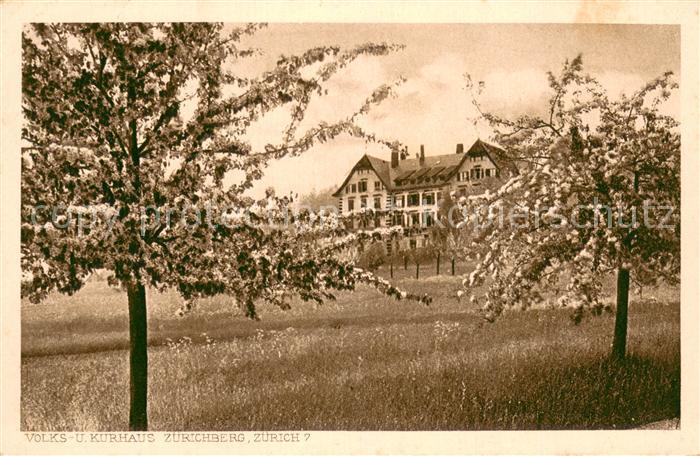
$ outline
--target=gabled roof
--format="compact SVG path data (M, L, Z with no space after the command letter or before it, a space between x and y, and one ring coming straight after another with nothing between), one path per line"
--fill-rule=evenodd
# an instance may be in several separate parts
M387 188L391 188L388 178L389 176L390 163L384 160L371 156L365 154L353 167L337 191L332 195L336 197L340 196L343 190L355 171L359 169L373 169L376 174L382 183Z
M486 155L494 163L497 168L517 173L517 168L513 162L508 160L503 149L484 142L478 139L464 154L450 154L426 156L421 164L420 158L415 158L400 160L397 167L392 168L390 162L366 154L357 162L333 196L340 196L355 170L372 168L383 184L389 191L441 186L450 180L468 157Z
M470 156L480 155L480 154L485 153L489 158L499 169L511 171L512 173L517 174L518 170L513 160L509 159L505 151L501 148L477 139L470 149L465 153Z

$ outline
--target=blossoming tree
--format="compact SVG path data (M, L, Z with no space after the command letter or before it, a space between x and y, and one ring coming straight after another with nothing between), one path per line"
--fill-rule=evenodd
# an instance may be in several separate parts
M311 101L325 94L326 81L360 55L380 56L398 50L399 46L369 43L346 51L330 45L311 49L300 55L281 57L273 68L255 77L241 77L230 70L233 64L254 52L241 46L241 38L262 29L256 24L228 30L221 24L34 24L23 33L23 139L28 145L22 152L22 242L23 296L39 301L52 291L73 294L97 268L111 271L110 280L127 290L130 326L130 430L147 430L147 321L146 286L158 290L174 288L185 298L185 311L197 297L229 293L250 317L255 317L255 302L263 298L285 307L289 294L315 300L331 299L333 290L351 289L361 281L395 297L412 297L333 254L364 238L387 233L347 234L333 217L289 217L287 209L291 201L269 193L260 202L245 196L270 160L301 154L317 143L325 142L343 133L371 141L377 139L357 126L356 119L391 94L391 85L380 86L351 116L334 123L322 122L305 131L298 131ZM246 135L252 125L274 109L289 109L289 123L281 140L254 151ZM182 110L187 103L195 107L188 120Z
M495 191L487 191L462 203L462 208L468 219L460 225L470 231L469 242L464 244L464 254L478 260L477 267L463 283L468 290L480 284L487 284L483 293L471 297L482 302L487 319L492 320L505 309L516 306L526 308L542 300L546 292L563 287L559 304L574 307L574 321L579 321L585 310L600 312L605 306L601 297L601 279L611 271L617 274L616 320L612 351L615 358L625 356L630 276L642 284L678 281L680 268L680 142L677 121L659 109L677 87L670 72L658 77L632 95L612 101L597 81L584 73L580 56L565 64L560 75L549 74L550 97L546 117L526 116L511 120L481 111L477 97L484 84L475 85L468 81L475 105L494 130L494 138L520 166L520 173Z

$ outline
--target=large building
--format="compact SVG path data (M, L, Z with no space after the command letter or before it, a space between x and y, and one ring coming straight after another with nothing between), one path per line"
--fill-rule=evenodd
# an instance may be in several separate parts
M479 193L518 172L513 162L504 158L504 150L495 146L478 140L465 152L463 144L457 144L456 153L426 156L423 145L415 158L408 158L408 150L392 151L391 162L365 155L355 164L340 187L333 195L338 198L338 208L341 214L348 216L353 229L368 229L385 226L398 226L416 228L409 231L415 233L398 248L422 246L428 241L427 229L435 223L441 200L454 191L458 196Z

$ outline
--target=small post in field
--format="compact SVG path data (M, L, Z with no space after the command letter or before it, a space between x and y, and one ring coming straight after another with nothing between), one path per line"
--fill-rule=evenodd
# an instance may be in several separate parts
M393 258L391 258L390 261L390 278L393 278L394 274L393 273Z
M419 277L419 271L420 263L418 262L416 262L416 279L420 278Z
M407 267L408 259L406 255L404 255L404 270L407 270Z
M439 275L440 273L440 253L438 250L437 257L436 270L436 274Z
M453 277L455 274L455 259L453 256L451 259L451 273Z

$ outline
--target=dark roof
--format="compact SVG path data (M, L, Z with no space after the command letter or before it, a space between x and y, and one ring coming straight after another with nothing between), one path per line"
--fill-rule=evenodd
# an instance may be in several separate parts
M444 185L454 174L468 156L487 155L498 168L517 173L517 168L513 162L507 159L504 150L496 146L477 139L466 153L425 156L423 163L417 158L400 160L397 168L392 168L390 162L366 154L358 161L334 195L340 196L347 183L355 170L366 168L373 168L378 177L388 190L393 191Z

